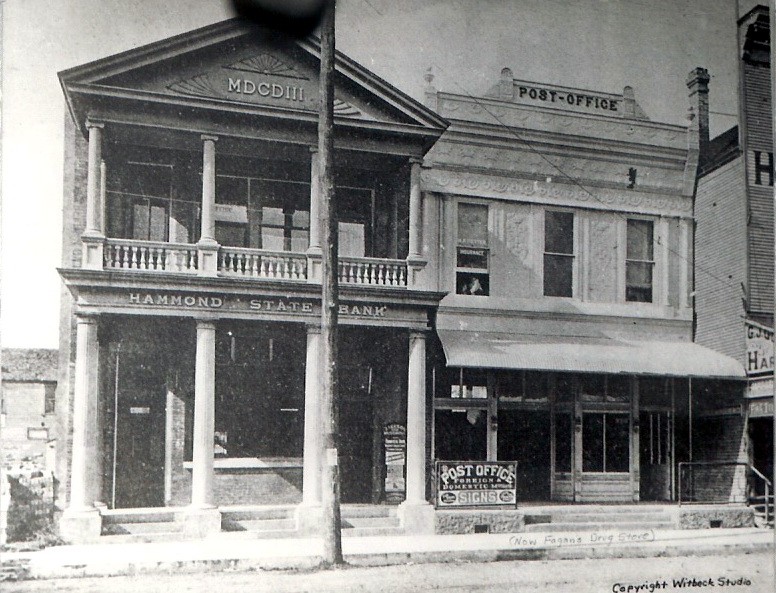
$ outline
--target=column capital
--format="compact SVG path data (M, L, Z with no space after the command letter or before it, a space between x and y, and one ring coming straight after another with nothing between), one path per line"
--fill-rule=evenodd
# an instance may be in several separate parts
M319 151L319 149L317 145L314 146L312 145L308 147L311 154L317 154Z
M216 328L217 317L209 317L205 318L196 318L195 320L197 329L210 329L215 330Z
M104 129L105 125L103 122L100 122L89 119L87 119L85 123L87 129L93 129L91 128L100 129Z
M215 142L219 140L219 137L214 135L208 134L201 134L200 137L202 141L211 141Z
M424 340L428 337L429 330L411 329L409 332L409 338L412 340L420 339Z
M305 324L306 331L308 335L311 334L320 334L322 330L321 329L320 323L307 323L309 324Z
M418 157L409 157L408 162L412 165L422 165L423 163L423 159Z
M99 313L94 313L90 312L88 313L80 312L75 313L76 323L81 324L97 324L99 321Z

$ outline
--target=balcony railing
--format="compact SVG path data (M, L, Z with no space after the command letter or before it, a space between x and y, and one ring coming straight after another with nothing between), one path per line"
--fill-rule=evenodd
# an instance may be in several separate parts
M290 280L307 280L307 260L305 255L293 253L258 251L260 250L232 247L223 247L219 250L218 265L218 272L223 275L265 279Z
M165 273L202 274L197 244L172 243L110 238L105 240L103 254L103 269ZM218 276L268 280L295 281L305 282L311 279L307 255L300 253L267 251L258 249L221 246L218 250L217 265L215 272ZM361 257L340 257L337 275L341 284L381 287L408 288L408 265L404 260Z
M187 273L196 274L198 270L198 264L197 249L195 245L185 244L118 239L111 238L106 241L104 253L104 268L109 269L168 272L173 273Z
M407 287L407 266L405 261L374 258L358 258L344 257L339 259L339 282L343 284L350 284L391 287Z

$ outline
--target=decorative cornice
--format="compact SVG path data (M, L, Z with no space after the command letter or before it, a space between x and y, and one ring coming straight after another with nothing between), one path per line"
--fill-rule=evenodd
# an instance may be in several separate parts
M204 73L195 76L191 78L176 82L167 86L169 90L186 95L212 98L219 97L219 93L209 78L208 74Z
M581 188L557 183L543 183L521 179L511 179L489 175L434 169L423 169L422 174L423 190L444 193L450 193L547 204L598 209L648 213L658 215L681 216L689 215L692 210L692 201L689 197L623 190L596 188L586 191Z

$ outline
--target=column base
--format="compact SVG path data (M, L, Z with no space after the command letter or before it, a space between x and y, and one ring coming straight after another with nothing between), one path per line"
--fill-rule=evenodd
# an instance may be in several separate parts
M300 535L315 536L321 534L321 527L323 519L323 507L320 505L313 505L301 504L296 509L296 521L298 530Z
M102 518L99 512L96 508L84 508L82 509L66 509L61 516L59 523L59 530L61 537L71 543L85 543L97 541L101 534Z
M188 508L182 515L183 531L186 536L194 538L203 538L207 536L221 531L221 512L216 508Z
M397 513L406 534L415 535L429 535L435 533L435 510L433 506L426 502L407 502L405 501L398 506Z

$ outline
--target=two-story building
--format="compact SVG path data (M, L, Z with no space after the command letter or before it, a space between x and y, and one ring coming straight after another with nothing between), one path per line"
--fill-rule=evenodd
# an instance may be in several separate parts
M615 94L517 80L507 67L490 91L482 98L427 89L428 104L452 124L426 157L423 181L426 201L437 200L440 223L439 253L439 289L445 293L437 314L438 347L432 351L434 459L517 460L518 501L674 501L678 488L677 462L693 459L693 411L701 400L715 401L744 376L740 363L693 343L693 197L697 159L697 133L692 129L650 121L637 103L632 87Z
M714 138L709 138L709 78L706 74L699 90L703 96L698 108L700 159L696 204L696 288L697 342L734 358L743 364L748 374L744 400L735 398L725 414L717 417L716 438L711 440L707 456L716 460L747 462L771 480L773 469L773 388L774 240L773 217L774 179L769 22L768 7L758 5L738 20L739 124ZM758 478L753 485L762 495L765 482Z
M61 343L60 432L69 436L60 450L59 469L69 501L61 523L66 535L99 534L100 504L113 508L180 506L188 509L183 520L196 533L220 528L219 506L241 504L302 504L311 522L321 505L320 401L321 237L317 145L319 47L312 40L290 41L233 19L60 73L67 104L64 259L60 272L67 290L63 299ZM439 298L422 252L420 161L448 125L445 120L339 53L335 72L336 196L339 223L340 455L342 502L371 503L385 499L383 429L389 425L407 426L406 478L390 483L406 499L403 508L425 503L425 346Z
M691 457L693 398L714 398L722 382L744 378L739 362L692 343L692 201L697 161L696 132L648 120L629 89L613 94L515 80L508 68L483 98L427 90L424 107L344 56L336 55L335 153L340 255L340 465L343 503L401 502L398 515L406 530L434 530L433 461L515 460L519 501L605 501L672 500L677 489L676 461ZM220 529L223 510L236 505L297 505L299 524L314 524L321 508L320 361L321 232L317 158L318 47L313 40L290 40L229 20L60 73L69 113L66 119L62 325L57 403L58 471L67 505L60 526L74 539L99 535L107 509L170 508L191 535Z

